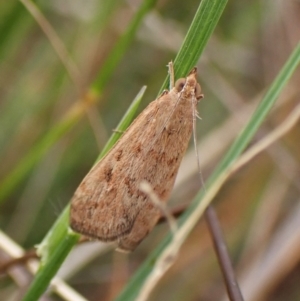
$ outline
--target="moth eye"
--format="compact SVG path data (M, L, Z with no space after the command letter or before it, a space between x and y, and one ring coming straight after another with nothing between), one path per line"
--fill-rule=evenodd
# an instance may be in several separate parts
M202 91L201 92L201 87L198 82L195 89L195 93L196 99L199 99L203 97L203 94L201 93Z
M175 88L176 88L179 93L183 88L185 84L186 80L185 78L180 78L182 79L178 79L175 84Z

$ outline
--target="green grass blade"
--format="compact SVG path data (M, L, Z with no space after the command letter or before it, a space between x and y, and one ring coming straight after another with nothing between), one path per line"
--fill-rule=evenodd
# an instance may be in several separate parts
M240 135L232 145L224 158L217 167L212 175L211 179L213 180L217 174L218 174L230 165L242 152L253 137L257 130L264 120L276 101L280 93L295 70L299 64L300 60L300 42L294 50L274 81L262 100L258 106L251 119Z
M186 36L182 45L174 61L174 65L175 79L178 78L185 77L190 70L196 65L213 31L217 24L226 5L227 0L202 0L197 10L191 25ZM159 93L160 94L164 89L168 88L169 80L169 75L165 81Z
M79 235L72 233L68 233L57 247L55 251L49 259L51 263L41 264L32 284L23 299L23 301L30 301L39 300L40 297L44 292L47 288L51 280L56 273L74 245L78 242Z
M42 258L40 267L29 289L24 297L23 301L31 301L38 300L41 295L46 289L62 263L73 247L77 242L79 238L79 235L69 230L69 206L67 206L59 217L54 225L38 248L38 253ZM117 127L118 131L125 131L131 122L139 106L146 88L147 87L143 87L135 98ZM115 132L109 140L97 160L101 159L119 138L121 134L119 132Z

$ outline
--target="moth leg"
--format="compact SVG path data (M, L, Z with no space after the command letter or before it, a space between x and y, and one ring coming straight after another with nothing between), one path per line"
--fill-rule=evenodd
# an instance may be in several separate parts
M172 61L168 63L168 69L170 70L168 70L170 78L169 87L170 91L173 87L174 89L175 83L174 68L173 62Z

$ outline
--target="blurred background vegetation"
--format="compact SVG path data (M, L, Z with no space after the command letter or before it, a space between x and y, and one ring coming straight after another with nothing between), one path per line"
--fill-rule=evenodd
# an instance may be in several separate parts
M68 116L73 107L93 81L130 21L141 1L107 1L101 0L43 1L34 2L61 39L68 53L63 60L59 58L49 39L22 2L8 1L0 3L0 186L3 191L9 186L6 180L20 166L23 159L47 133ZM140 110L155 98L167 73L166 64L175 57L199 3L191 0L179 1L159 0L143 20L135 37L111 76L105 79L105 84L96 103L87 104L86 112L76 119L58 141L51 146L47 145L40 159L29 172L1 197L0 225L3 232L25 249L30 249L41 241L71 197L75 189L91 167L111 133L142 86L148 85ZM300 132L299 124L292 131L233 176L221 190L214 202L226 237L245 300L299 300L300 260L300 209L299 205L300 177ZM212 37L198 64L199 78L205 97L198 106L201 119L197 124L197 131L201 164L205 179L248 119L266 90L300 39L300 1L260 1L230 0ZM175 264L164 277L151 296L150 300L227 300L223 282L205 222L201 220L184 245ZM157 227L132 255L123 255L107 249L75 272L70 261L65 262L64 272L68 277L68 283L89 300L113 300L137 268L169 231L166 224ZM195 154L192 144L182 165L170 203L170 207L180 204L188 204L199 188ZM293 76L272 113L256 136L257 141L282 122L300 100L300 74L298 70ZM0 300L11 300L18 288L17 280L2 276L0 291ZM7 260L6 254L1 252L0 262ZM53 300L61 300L56 295Z

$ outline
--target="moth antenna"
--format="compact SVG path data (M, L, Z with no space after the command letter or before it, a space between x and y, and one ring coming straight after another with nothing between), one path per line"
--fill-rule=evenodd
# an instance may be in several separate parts
M168 70L170 78L169 86L169 90L172 90L170 89L174 88L175 84L174 67L173 63L171 60L168 64L168 69L170 70Z
M139 186L140 186L140 190L146 194L154 205L160 210L162 214L166 219L167 222L174 237L175 237L177 232L178 228L176 220L168 209L165 203L161 202L149 183L146 181L142 181Z
M203 187L205 193L206 193L206 189L205 185L201 168L200 158L197 144L196 125L197 116L200 120L201 119L198 115L197 109L196 108L197 100L194 96L191 103L192 104L192 108L193 116L192 115L193 121L193 139L196 156L198 171L200 179L201 186Z

